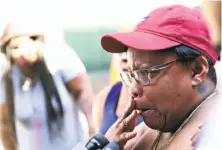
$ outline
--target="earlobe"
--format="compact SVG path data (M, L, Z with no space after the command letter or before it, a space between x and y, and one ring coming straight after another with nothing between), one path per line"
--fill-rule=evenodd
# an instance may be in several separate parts
M199 77L196 76L198 75L195 75L192 80L191 83L193 87L195 87L199 86L202 82L203 80Z
M197 87L201 85L201 83L207 78L208 70L209 72L209 67L208 62L205 57L201 56L199 58L198 56L194 63L193 70L193 75L191 83L193 87Z

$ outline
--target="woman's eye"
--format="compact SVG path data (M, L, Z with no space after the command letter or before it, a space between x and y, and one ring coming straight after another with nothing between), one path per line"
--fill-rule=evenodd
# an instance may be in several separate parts
M13 50L20 48L19 47L18 45L14 45L9 48Z
M40 37L38 36L30 36L30 40L31 38L34 42L35 41Z
M146 70L141 70L141 74L143 75L147 75L148 73L148 71Z
M151 72L150 73L150 77L153 78L159 74L160 72L160 70L155 70Z

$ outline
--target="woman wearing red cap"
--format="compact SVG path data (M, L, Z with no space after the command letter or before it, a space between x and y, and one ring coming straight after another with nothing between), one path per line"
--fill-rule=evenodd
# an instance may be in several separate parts
M97 132L103 134L104 136L107 131L112 125L120 116L123 113L125 104L129 102L129 94L127 86L120 81L112 85L110 85L105 88L98 94L94 103L93 113L94 113L95 128ZM119 70L125 70L127 62L126 53L124 52L125 53L116 54L117 60L117 65ZM143 121L141 117L137 120L137 125L141 123Z
M124 83L128 86L131 96L130 103L123 114L107 132L105 136L110 142L104 149L111 147L115 149L152 150L192 150L191 138L199 129L199 125L206 121L208 112L214 107L220 94L216 89L217 81L217 76L214 66L219 57L220 53L214 49L210 36L210 33L205 19L199 10L194 9L179 5L159 7L153 11L139 23L133 31L125 33L121 33L107 34L102 37L101 42L102 47L107 51L113 53L118 53L127 51L128 69L121 72L121 76ZM141 115L145 123L140 126L145 130L142 136L137 134L139 127L135 129L136 119Z

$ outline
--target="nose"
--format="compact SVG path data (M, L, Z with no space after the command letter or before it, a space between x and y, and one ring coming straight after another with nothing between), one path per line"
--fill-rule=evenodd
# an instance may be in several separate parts
M25 47L21 47L20 50L23 55L33 55L35 52L35 47L27 46L23 46Z
M36 46L35 42L31 41L32 40L27 40L25 37L23 40L22 38L19 42L19 48L17 49L19 49L21 53L27 54L31 54L36 50Z
M134 80L132 83L132 85L130 87L130 93L133 98L138 98L142 97L143 93L143 90L141 86Z

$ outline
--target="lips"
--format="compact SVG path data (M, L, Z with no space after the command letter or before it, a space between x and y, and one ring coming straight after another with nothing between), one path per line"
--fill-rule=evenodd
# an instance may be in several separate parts
M144 111L153 110L151 109L141 109L141 112L146 112Z
M22 64L29 64L34 63L37 59L37 57L33 55L33 56L26 57L22 57L19 59L19 63Z
M150 117L154 116L156 111L154 109L150 108L146 108L142 107L143 106L138 104L140 103L136 103L135 105L135 109L137 109L142 117ZM133 98L133 100L137 102L144 101L144 99L136 97L137 98Z
M155 110L151 109L142 109L141 112L141 116L144 117L151 117L155 115Z
M20 58L19 63L21 64L25 64L30 63L30 60L23 57L24 58Z

